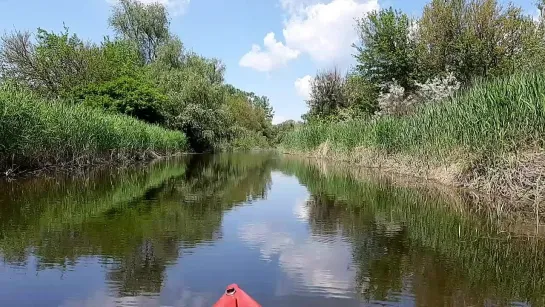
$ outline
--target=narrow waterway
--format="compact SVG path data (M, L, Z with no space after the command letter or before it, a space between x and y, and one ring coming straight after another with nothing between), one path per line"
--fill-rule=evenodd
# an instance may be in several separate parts
M496 218L473 207L466 198L426 187L377 178L351 175L336 168L269 154L197 155L137 167L96 171L83 175L25 179L0 183L0 306L211 306L222 294L226 285L235 282L264 306L542 306L545 302L545 246L541 239L517 233Z

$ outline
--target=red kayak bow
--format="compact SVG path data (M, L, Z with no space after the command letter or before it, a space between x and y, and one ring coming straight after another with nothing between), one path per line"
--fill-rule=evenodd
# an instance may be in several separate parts
M246 293L236 284L233 284L228 286L226 290L224 295L215 303L213 307L260 307L262 306L253 299Z

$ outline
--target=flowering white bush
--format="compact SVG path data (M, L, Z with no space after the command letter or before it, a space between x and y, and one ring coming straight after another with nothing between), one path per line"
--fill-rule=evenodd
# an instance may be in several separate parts
M398 84L398 82L394 80L394 81L384 86L383 87L387 90L379 95L378 100L379 111L376 114L380 116L385 115L400 115L405 113L407 109L411 107L414 99L411 97L406 97L404 88Z
M450 72L444 77L436 77L431 80L429 80L425 83L416 83L417 87L419 88L417 93L420 100L424 103L431 103L440 101L452 96L456 91L460 89L461 84L456 78L452 72Z
M387 115L405 115L410 113L417 105L435 103L451 97L456 91L460 89L461 84L456 78L453 73L449 73L443 77L436 77L424 83L420 83L416 82L417 90L414 94L406 94L404 88L394 81L383 86L385 89L379 96L378 100L379 110L376 115L380 116Z

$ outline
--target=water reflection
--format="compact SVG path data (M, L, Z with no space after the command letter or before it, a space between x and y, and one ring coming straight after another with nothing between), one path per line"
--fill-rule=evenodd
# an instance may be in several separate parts
M249 224L242 225L239 230L240 239L250 245L259 248L261 258L267 261L276 260L281 270L286 274L288 279L295 284L290 291L300 295L313 295L320 294L326 296L342 298L352 297L355 272L350 268L352 256L350 252L350 243L345 241L340 233L331 233L324 235L317 233L310 236L299 236L290 229L297 228L288 221L281 223L270 222L265 218ZM295 202L292 210L300 220L291 221L291 223L307 223L301 219L301 212L306 213L299 202Z
M145 166L97 171L85 175L23 180L0 184L0 289L0 305L85 306L211 306L229 282L237 282L266 306L342 306L381 305L422 306L543 305L545 289L545 259L541 256L545 246L540 239L511 237L510 228L493 215L484 215L464 197L425 186L405 185L394 179L361 174L338 165L325 165L262 154L196 155Z
M372 304L394 303L401 305L409 302L418 306L472 306L495 305L543 305L545 285L542 278L545 271L545 259L535 254L544 250L544 242L534 238L513 238L501 222L492 218L493 214L483 217L461 194L454 198L432 187L422 186L405 187L391 182L397 177L379 178L367 173L362 177L345 166L325 166L310 162L285 160L282 167L286 172L297 176L313 195L307 203L309 215L309 225L314 235L329 236L340 232L351 243L354 265L357 271L354 284L356 291L363 301Z
M1 195L0 248L4 263L12 267L30 268L35 267L36 273L52 268L65 272L82 270L81 263L85 257L91 257L94 268L105 272L106 284L125 302L141 295L155 295L160 292L165 279L166 268L197 245L210 243L221 237L221 222L223 212L245 202L265 197L270 184L270 160L262 156L242 161L240 156L194 156L187 159L158 163L148 167L95 173L85 177L32 180L21 182L7 183ZM99 293L93 295L92 304L106 296Z

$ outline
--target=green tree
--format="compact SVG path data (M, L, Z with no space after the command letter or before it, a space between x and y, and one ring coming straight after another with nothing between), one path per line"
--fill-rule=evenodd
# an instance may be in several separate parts
M496 0L434 0L425 7L419 25L419 37L422 53L422 61L430 70L434 76L450 71L455 72L457 78L466 83L477 77L497 76L512 72L516 69L535 66L543 45L543 34L530 16L524 15L522 9L509 4L506 8L502 8Z
M107 38L100 46L93 44L85 43L74 34L70 34L66 27L64 31L58 34L39 29L34 42L30 33L17 31L8 35L3 36L0 48L0 63L1 74L4 79L9 79L25 86L45 96L54 97L69 97L74 89L80 88L95 83L99 83L113 80L122 76L128 76L135 77L142 74L142 61L135 46L129 41L112 41Z
M276 144L281 144L287 134L288 134L295 129L298 124L301 124L293 120L288 120L273 126L273 131L274 135L273 144L278 145Z
M156 61L156 65L160 66L164 69L168 70L173 69L180 69L184 65L185 59L184 47L182 42L179 38L174 36L170 38L167 42L159 47Z
M356 72L352 72L347 75L344 87L343 86L344 96L354 116L359 117L363 116L364 117L374 114L378 109L377 100L379 93L379 88L370 82L360 74Z
M158 3L147 4L134 0L120 0L113 8L113 13L109 20L110 25L120 37L133 41L137 44L142 56L146 63L153 62L157 57L159 47L168 41L170 37L168 12L164 6Z
M138 48L133 42L126 40L110 40L107 36L101 46L101 53L102 59L97 63L101 66L95 69L100 69L102 74L101 79L105 81L113 80L122 76L126 76L134 78L138 78L142 76L143 72L142 68L144 64L140 56Z
M11 34L3 36L1 40L0 57L3 78L10 79L48 96L58 96L78 85L95 81L99 77L94 68L98 62L99 50L94 45L86 44L75 35L70 35L66 27L64 32L57 34L38 29L35 44L30 33L17 31Z
M170 67L166 70L164 64L154 63L150 70L150 77L167 97L167 101L165 106L166 124L169 128L181 130L185 132L193 149L199 152L215 150L215 146L228 136L229 118L225 103L223 84L212 83L219 77L210 78L206 73L212 69L203 69L207 64L197 60L205 60L199 57L188 62L184 60L179 68Z
M396 11L391 8L376 12L372 12L357 21L357 29L359 36L359 44L354 46L357 51L355 56L358 64L356 68L361 75L370 82L376 85L381 85L395 80L402 86L407 89L414 89L414 80L419 78L419 74L417 52L417 46L414 32L416 28L414 21L409 18L406 14Z
M311 82L311 88L310 97L307 102L310 111L306 114L305 119L320 118L330 117L336 115L339 109L347 107L348 105L343 89L345 81L339 70L335 67L334 69L320 72L315 76Z
M153 85L145 81L140 80L127 77L122 77L118 79L100 84L92 84L80 90L74 97L85 104L93 107L105 109L105 110L128 115L150 123L155 123L159 124L164 123L164 116L163 111L166 101L166 96L162 95Z

